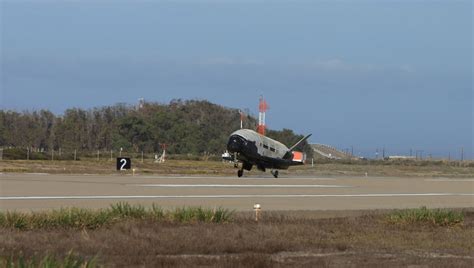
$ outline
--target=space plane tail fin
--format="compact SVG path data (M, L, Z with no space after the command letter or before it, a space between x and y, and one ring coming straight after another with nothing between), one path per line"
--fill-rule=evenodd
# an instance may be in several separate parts
M299 141L295 144L289 148L290 153L292 151L302 143L309 138L312 134L310 134L306 136Z

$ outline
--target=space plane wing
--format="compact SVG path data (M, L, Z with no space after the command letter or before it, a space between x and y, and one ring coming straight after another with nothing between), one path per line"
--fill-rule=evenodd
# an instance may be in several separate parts
M312 134L310 134L306 136L299 141L295 144L289 148L289 152L291 152L292 151L302 143L309 138Z

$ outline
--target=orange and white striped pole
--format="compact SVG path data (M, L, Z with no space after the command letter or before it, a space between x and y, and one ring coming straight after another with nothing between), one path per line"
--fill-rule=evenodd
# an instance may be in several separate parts
M259 107L259 124L257 128L257 132L261 134L261 135L265 135L266 126L265 121L265 115L268 108L267 102L264 100L263 96L260 96Z

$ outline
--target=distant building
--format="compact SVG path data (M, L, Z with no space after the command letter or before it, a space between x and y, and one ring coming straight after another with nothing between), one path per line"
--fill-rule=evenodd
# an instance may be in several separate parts
M138 104L136 108L138 110L142 109L145 103L145 102L144 98L139 98L138 100Z
M388 156L388 159L391 160L413 160L417 159L413 156L399 156L396 155L392 156Z

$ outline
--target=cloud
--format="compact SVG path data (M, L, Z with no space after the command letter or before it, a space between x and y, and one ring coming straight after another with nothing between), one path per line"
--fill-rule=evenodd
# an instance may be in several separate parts
M352 68L354 67L350 65L339 59L330 59L328 60L322 61L318 61L314 63L314 67L326 70L334 70L336 71L341 70L345 71L354 69Z
M217 57L215 58L211 58L199 61L199 64L206 65L262 65L265 63L264 62L260 60L247 58L241 59L236 59L228 57Z
M400 66L400 70L407 73L414 73L415 71L414 67L408 64L403 64L405 65Z
M325 71L347 71L345 72L354 71L374 71L379 70L382 68L371 64L355 64L347 62L337 58L334 59L322 60L314 62L310 65L314 68Z

